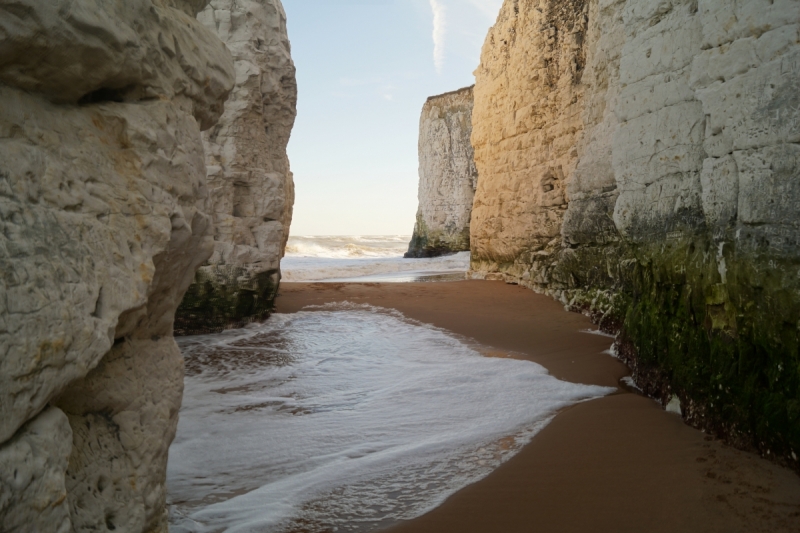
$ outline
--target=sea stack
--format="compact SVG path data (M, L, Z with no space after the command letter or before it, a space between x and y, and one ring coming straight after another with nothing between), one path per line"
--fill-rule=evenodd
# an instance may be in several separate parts
M555 296L572 309L590 312L607 331L618 331L617 350L633 369L639 387L665 404L679 405L685 421L727 438L729 442L799 465L795 459L800 449L800 378L797 365L800 312L800 209L800 124L797 110L800 94L800 10L796 1L786 0L627 0L507 0L486 40L476 78L472 138L479 177L471 224L473 277L503 279Z
M272 309L280 278L280 264L288 237L294 199L294 185L286 150L296 114L297 87L286 24L286 15L280 0L213 0L197 17L203 24L216 33L232 52L236 71L236 84L225 106L225 111L216 126L203 134L209 195L205 205L214 222L214 252L206 264L200 268L177 313L176 332L183 334L211 332L265 318Z
M418 148L419 158L419 204L413 236L405 257L410 258L431 257L470 250L470 219L478 175L474 160L470 138L472 131L473 86L429 98L422 108Z
M191 0L105 2L74 0L5 2L0 5L0 352L0 528L5 532L114 531L118 533L167 532L165 474L168 450L175 433L183 388L183 358L173 338L173 315L195 272L213 253L212 219L204 207L207 189L202 131L215 126L235 78L233 59L223 43L195 18L206 2Z

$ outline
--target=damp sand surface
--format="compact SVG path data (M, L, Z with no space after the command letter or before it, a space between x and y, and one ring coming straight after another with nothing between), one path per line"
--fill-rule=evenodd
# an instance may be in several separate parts
M565 408L519 452L484 478L459 490L436 508L419 517L388 527L390 533L505 532L565 533L570 532L800 532L800 476L749 453L737 451L684 424L678 416L664 411L653 401L619 385L628 368L607 354L611 338L584 333L594 327L580 314L566 313L558 302L523 288L494 281L463 281L445 283L282 283L277 303L279 313L293 313L310 306L346 301L397 310L410 318L536 362L562 381L618 388L614 394Z

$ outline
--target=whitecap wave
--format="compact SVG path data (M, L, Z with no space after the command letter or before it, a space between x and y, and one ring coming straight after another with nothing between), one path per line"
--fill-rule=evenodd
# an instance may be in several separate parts
M386 235L382 236L290 236L285 257L281 261L282 280L289 282L332 281L354 281L397 282L464 279L470 263L470 253L466 252L433 258L403 258L411 236Z
M286 251L286 257L293 257L346 258L377 258L402 257L408 247L410 236L394 235L381 235L377 236L291 236L288 241Z
M405 259L401 257L364 259L353 259L285 257L281 264L283 281L294 282L325 281L412 281L419 278L428 278L445 275L465 274L469 267L470 257L469 252L461 252L455 255L423 259Z

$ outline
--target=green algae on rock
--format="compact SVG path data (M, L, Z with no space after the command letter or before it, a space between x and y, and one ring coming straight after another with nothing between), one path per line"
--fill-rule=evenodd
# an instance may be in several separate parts
M420 212L418 213L413 235L409 244L408 250L403 256L407 258L419 258L434 257L456 253L462 251L469 251L469 227L463 228L459 232L454 231L448 232L430 230Z
M800 356L798 350L798 322L800 315L797 275L800 261L787 261L730 250L719 260L714 252L705 262L700 242L694 241L683 246L683 261L639 263L635 282L630 288L631 302L627 308L619 343L619 352L633 369L636 380L645 392L666 404L674 394L680 399L683 416L688 423L712 432L745 449L755 449L764 455L782 458L797 469L795 458L800 447ZM725 281L721 280L720 270L725 271Z
M194 281L187 291L176 313L175 322L175 335L193 335L219 332L228 329L241 327L251 322L263 320L269 317L274 307L274 300L277 295L280 277L279 270L252 273L241 267L229 267L217 265L202 267L197 273Z

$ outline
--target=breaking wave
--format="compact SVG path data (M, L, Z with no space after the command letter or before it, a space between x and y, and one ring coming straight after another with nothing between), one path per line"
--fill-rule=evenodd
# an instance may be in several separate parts
M411 236L395 235L380 236L290 236L286 251L286 257L295 257L344 258L375 258L402 257L408 247Z
M385 282L430 281L464 279L469 266L470 252L461 252L453 255L421 259L404 259L403 255L407 249L410 236L394 235L377 236L312 236L290 237L287 246L286 255L281 262L282 280L290 282L330 281L362 281Z

